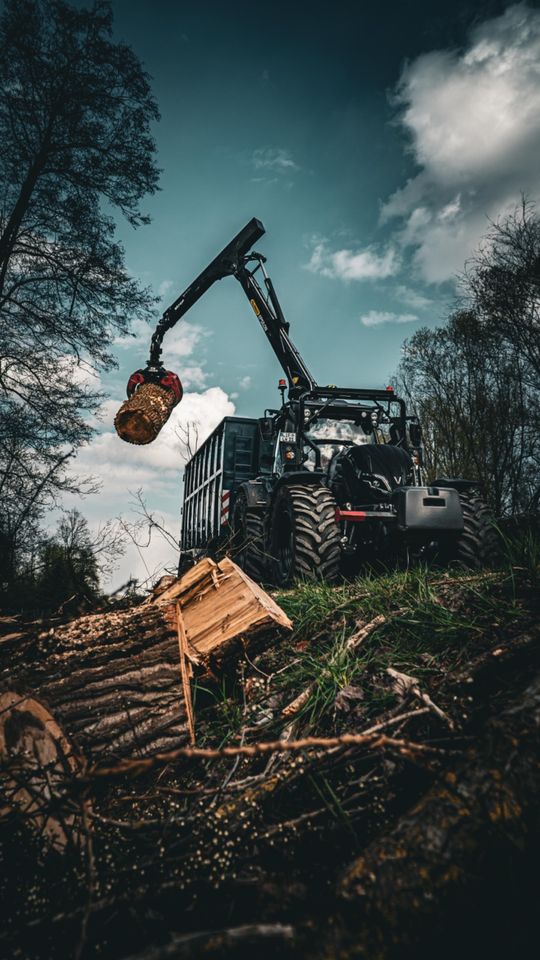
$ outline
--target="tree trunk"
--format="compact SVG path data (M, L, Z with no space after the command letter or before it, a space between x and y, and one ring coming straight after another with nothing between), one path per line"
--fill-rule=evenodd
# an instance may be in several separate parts
M45 633L3 647L0 658L0 692L10 689L21 695L35 697L48 708L78 752L94 762L175 749L187 740L186 682L182 683L182 661L199 666L201 672L216 670L224 660L241 654L242 648L255 635L264 638L270 628L275 638L275 627L291 629L291 622L268 594L227 557L218 564L206 557L161 594L126 611L85 616Z
M4 671L4 677L19 694L30 694L46 705L78 752L92 760L144 755L160 750L173 749L186 741L186 714L182 688L177 633L157 606L143 606L121 612L86 616L53 631L37 640L33 663Z

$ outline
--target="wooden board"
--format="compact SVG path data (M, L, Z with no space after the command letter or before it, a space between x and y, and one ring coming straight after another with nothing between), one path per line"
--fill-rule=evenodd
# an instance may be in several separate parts
M232 643L239 638L248 638L273 626L289 630L293 627L291 621L275 601L236 564L227 557L217 563L209 558L205 558L159 596L149 602L172 610L176 601L180 604L188 646L188 654L193 662L207 664L211 656L219 661L226 655Z

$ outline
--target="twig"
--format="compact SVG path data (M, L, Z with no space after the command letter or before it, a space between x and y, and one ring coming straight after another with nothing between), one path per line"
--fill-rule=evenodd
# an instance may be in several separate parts
M386 671L388 675L394 679L395 683L394 688L398 695L403 696L411 695L419 699L453 730L455 727L453 720L433 702L429 695L420 689L417 679L413 677L389 667Z
M345 644L345 651L350 651L356 649L379 627L387 621L387 616L380 614L359 629L348 638ZM402 613L402 609L392 612L393 617Z
M387 621L387 616L380 614L359 629L349 637L345 644L344 650L348 652L356 649L379 627ZM298 714L304 707L307 703L316 685L316 681L313 681L292 701L282 709L281 716L288 719ZM400 610L395 612L396 616L403 611Z
M287 706L282 709L281 714L283 718L288 719L298 714L307 703L317 683L312 682L292 701Z

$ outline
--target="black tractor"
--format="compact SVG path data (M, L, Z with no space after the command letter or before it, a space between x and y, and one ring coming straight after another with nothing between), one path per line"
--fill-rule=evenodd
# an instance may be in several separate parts
M476 568L496 562L497 539L490 515L473 479L440 478L425 484L421 427L416 417L408 415L405 403L390 387L380 390L318 385L289 337L289 328L261 253L251 249L266 231L260 221L253 219L165 312L155 331L144 379L153 383L162 380L161 346L165 332L176 323L216 280L233 275L240 283L286 375L279 383L281 404L258 418L226 417L186 466L180 562L229 551L252 578L285 586L298 577L335 580L341 575L354 575L364 564L389 564L417 559Z

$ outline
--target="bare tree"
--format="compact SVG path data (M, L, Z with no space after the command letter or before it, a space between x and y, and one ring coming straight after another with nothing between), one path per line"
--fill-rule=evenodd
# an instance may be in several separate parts
M181 454L183 458L186 462L194 456L200 444L200 425L196 420L191 420L183 424L178 424L175 429L175 434L180 442Z
M511 213L494 222L478 251L467 264L461 282L463 300L466 305L473 308L485 328L497 333L517 350L524 363L524 374L530 383L537 386L540 378L540 288L533 282L540 259L540 221L535 204L523 198L521 204Z
M540 461L540 436L538 428L537 397L528 380L528 366L518 352L497 333L487 328L472 311L453 314L446 325L435 330L421 329L407 342L396 382L423 424L430 479L442 476L462 476L480 480L495 515L535 509L539 496L538 466Z
M134 227L148 220L138 207L142 197L158 187L150 123L159 117L147 77L133 52L124 44L112 41L112 10L108 0L97 0L90 10L72 6L63 0L6 0L0 19L0 355L0 481L7 508L0 522L2 581L11 580L24 528L35 531L42 512L52 506L63 491L81 489L81 479L67 474L72 455L93 434L87 419L102 399L95 371L115 365L109 345L116 334L127 332L131 318L146 316L155 301L148 291L140 288L125 268L123 248L114 240L115 224L108 210L119 211Z

